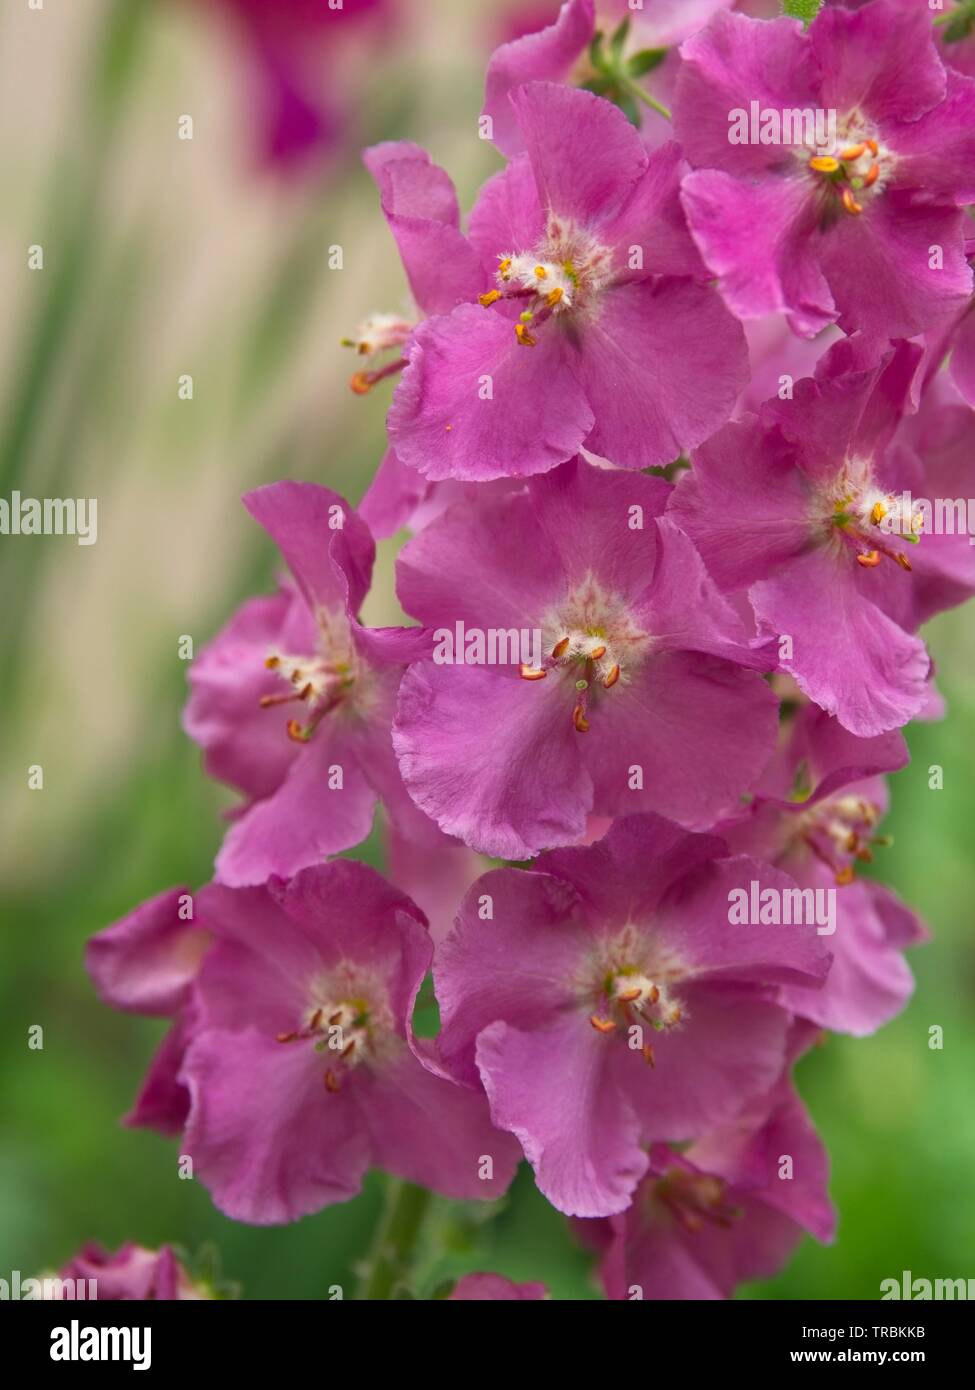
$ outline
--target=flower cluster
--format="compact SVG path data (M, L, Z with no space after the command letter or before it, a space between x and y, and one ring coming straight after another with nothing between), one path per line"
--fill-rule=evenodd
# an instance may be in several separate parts
M127 1122L175 1134L219 1208L241 1222L282 1223L354 1196L372 1165L451 1199L496 1199L526 1158L540 1190L592 1251L608 1298L716 1298L779 1268L803 1232L832 1239L826 1153L794 1086L793 1067L826 1029L864 1036L893 1017L913 989L904 953L926 930L888 888L856 873L884 843L885 776L907 764L904 724L941 713L921 625L975 592L970 511L943 505L970 490L975 385L969 202L975 200L975 83L935 38L926 7L890 0L825 6L814 21L754 18L723 3L659 4L642 50L625 54L628 26L594 43L594 0L567 0L553 25L504 45L489 62L482 126L505 158L463 224L451 179L415 143L387 142L365 153L415 304L411 314L369 304L349 340L361 359L351 385L361 396L394 377L386 454L358 510L317 483L274 482L243 499L287 566L275 593L247 601L193 663L185 722L210 774L240 791L210 885L164 892L91 940L87 967L107 1004L172 1021ZM361 621L377 538L412 531L397 560L397 600L416 625L371 629ZM460 1281L451 1299L538 1299L547 1291L484 1272ZM379 805L390 877L343 857L368 837ZM440 1017L436 1037L417 1036L413 1014L431 975Z

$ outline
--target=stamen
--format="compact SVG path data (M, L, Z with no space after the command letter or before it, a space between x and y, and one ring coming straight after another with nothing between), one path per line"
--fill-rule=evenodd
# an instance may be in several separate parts
M589 653L590 658L594 661L601 660L603 656L605 656L607 648L603 645L600 645Z
M901 552L895 552L894 557L901 568L907 572L912 572L912 565L907 555Z
M478 296L478 300L481 306L487 308L502 298L501 290L493 289Z
M655 1059L653 1047L649 1044L644 1044L641 1050L644 1059L651 1068L655 1068Z
M552 650L551 656L555 659L560 658L569 646L570 640L570 636L565 636L556 643Z
M815 156L809 160L809 167L818 172L827 173L831 173L836 172L839 168L839 161L835 158L831 156Z
M610 689L616 684L620 677L620 664L615 663L603 680L602 684L605 689Z
M341 1080L332 1069L327 1069L324 1075L324 1085L326 1090L333 1094L338 1093L341 1089Z
M871 511L871 519L874 525L879 525L883 519L887 514L887 509L881 501L875 502Z
M867 148L866 142L862 142L843 149L840 153L839 157L841 161L855 160L861 157Z
M835 881L838 886L846 886L854 881L855 873L852 865L847 865L838 871L835 876Z
M547 671L543 668L537 668L522 664L520 667L520 675L522 679L533 681L544 679L547 675Z
M582 733L588 732L590 727L589 723L585 716L584 706L580 703L574 707L572 718L573 724L577 732Z
M880 173L880 168L879 164L873 164L863 179L863 186L869 188L878 180Z
M879 550L872 550L868 552L857 554L856 558L858 563L865 568L872 568L877 566L880 562L881 556Z
M536 345L536 341L528 331L526 325L522 323L515 324L515 335L520 346L533 347Z
M863 210L861 205L855 199L851 190L847 188L843 190L841 197L844 208L849 213L855 215L861 214Z
M535 276L540 279L545 279L548 277L548 273L545 267L541 265L536 265L534 272Z
M564 298L564 290L560 287L556 287L546 296L545 301L548 306L553 308Z
M600 1033L606 1035L615 1031L616 1024L610 1019L602 1018L595 1014L590 1017L590 1024Z
M357 372L350 379L349 385L353 392L360 395L365 395L380 381L404 369L408 365L405 357L396 360L379 369L368 372Z

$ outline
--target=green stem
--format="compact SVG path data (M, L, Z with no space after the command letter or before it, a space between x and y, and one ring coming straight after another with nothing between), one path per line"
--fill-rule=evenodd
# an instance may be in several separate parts
M657 100L638 83L628 75L624 73L617 73L616 79L630 94L669 121L672 120L672 114L669 108Z
M408 1274L414 1259L416 1245L433 1197L429 1191L397 1179L389 1179L385 1209L380 1219L373 1250L359 1287L358 1300L390 1300L397 1286Z

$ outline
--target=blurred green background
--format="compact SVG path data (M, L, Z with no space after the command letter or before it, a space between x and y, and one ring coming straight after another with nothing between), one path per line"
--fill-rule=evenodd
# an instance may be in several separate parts
M1 288L5 310L0 427L0 495L98 497L98 544L79 548L70 537L0 538L2 956L2 1052L0 1056L0 1274L57 1267L85 1240L219 1246L224 1273L252 1297L315 1298L353 1282L352 1264L367 1250L381 1202L375 1174L360 1199L283 1229L255 1230L222 1219L199 1184L177 1179L175 1143L118 1127L163 1028L98 1006L80 963L87 937L163 887L207 880L230 796L203 779L197 751L178 727L187 671L176 650L182 634L204 643L245 595L269 586L275 556L237 501L246 487L285 476L324 481L358 501L383 451L384 392L362 401L346 390L353 359L337 345L369 310L403 308L406 285L356 147L382 138L415 138L455 175L463 206L499 159L476 135L485 61L516 7L468 0L406 0L397 27L343 63L348 130L326 163L287 178L253 159L254 107L240 44L217 6L178 0L47 0L40 12L10 1L0 16L0 98L4 135ZM974 1276L975 868L975 636L967 613L951 613L929 631L949 718L910 730L913 764L893 780L892 847L875 867L929 921L935 939L913 955L918 991L902 1017L870 1040L833 1037L800 1064L799 1084L831 1152L840 1237L828 1250L807 1240L781 1277L743 1291L745 1298L877 1298L880 1281L905 1269L927 1277ZM523 1173L497 1215L441 1209L430 1277L479 1268L547 1282L556 1297L596 1297L584 1255ZM392 621L392 544L383 544L367 615ZM44 246L44 271L27 271L27 247ZM328 270L326 247L344 246L344 270ZM27 789L28 766L43 765L43 791ZM177 139L178 119L193 114L194 140ZM44 1050L27 1049L28 1028L43 1025ZM930 1025L944 1028L944 1050L927 1048ZM930 765L944 767L944 790L929 790ZM193 375L193 400L178 398L180 375Z

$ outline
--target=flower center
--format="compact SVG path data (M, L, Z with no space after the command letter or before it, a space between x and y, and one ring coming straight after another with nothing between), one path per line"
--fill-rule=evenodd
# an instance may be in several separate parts
M685 1169L674 1167L666 1172L653 1186L651 1198L662 1206L688 1234L697 1234L706 1224L729 1230L742 1216L743 1210L727 1200L727 1185L723 1179L707 1174L690 1172Z
M578 733L588 732L590 707L598 692L612 690L621 680L626 681L645 657L651 639L637 625L621 600L605 593L591 576L561 607L543 622L544 648L548 654L540 667L522 666L520 674L525 680L542 680L552 671L572 677L572 722Z
M585 311L599 293L613 279L612 252L598 242L588 233L550 214L544 238L530 251L504 252L499 255L496 277L498 287L480 296L478 301L486 308L502 301L524 302L524 307L513 329L519 345L531 347L536 345L535 333L549 319Z
M327 1092L334 1094L341 1090L343 1074L369 1057L375 1050L374 1016L367 1001L361 997L320 1002L314 1001L307 1008L298 1028L277 1035L278 1043L291 1043L299 1041L313 1041L316 1052L328 1055L328 1065L324 1073L324 1085Z
M294 717L286 723L286 732L293 741L304 743L310 740L322 719L345 700L356 681L356 659L345 618L332 616L323 609L315 615L320 634L317 652L311 656L271 653L265 660L266 668L276 672L291 688L286 692L261 696L261 708L269 708L293 702L302 702L310 713L309 721L304 725Z
M873 860L872 847L886 847L892 844L890 837L873 835L880 816L879 807L863 797L851 794L830 799L812 808L802 816L798 833L818 859L834 873L837 885L844 886L853 881L856 862L869 863Z
M876 138L872 130L858 113L852 113L843 124L843 131L832 145L817 148L808 158L807 166L817 184L827 192L829 209L838 207L851 216L863 213L865 202L882 191L893 167L894 157Z
M632 931L612 949L608 963L598 979L590 982L583 992L596 1007L589 1017L590 1025L600 1034L609 1037L619 1032L625 1033L628 1047L640 1055L650 1067L655 1065L654 1050L649 1041L649 1035L675 1029L688 1019L686 1007L672 988L682 975L678 963L659 960L653 968L646 963L635 964L637 947Z
M869 465L855 462L850 464L838 482L817 500L817 515L830 535L838 537L853 553L858 564L865 569L877 568L884 556L894 561L909 573L912 566L906 553L895 548L887 537L895 536L905 543L919 544L923 520L921 513L912 510L904 498L878 489L871 481Z

